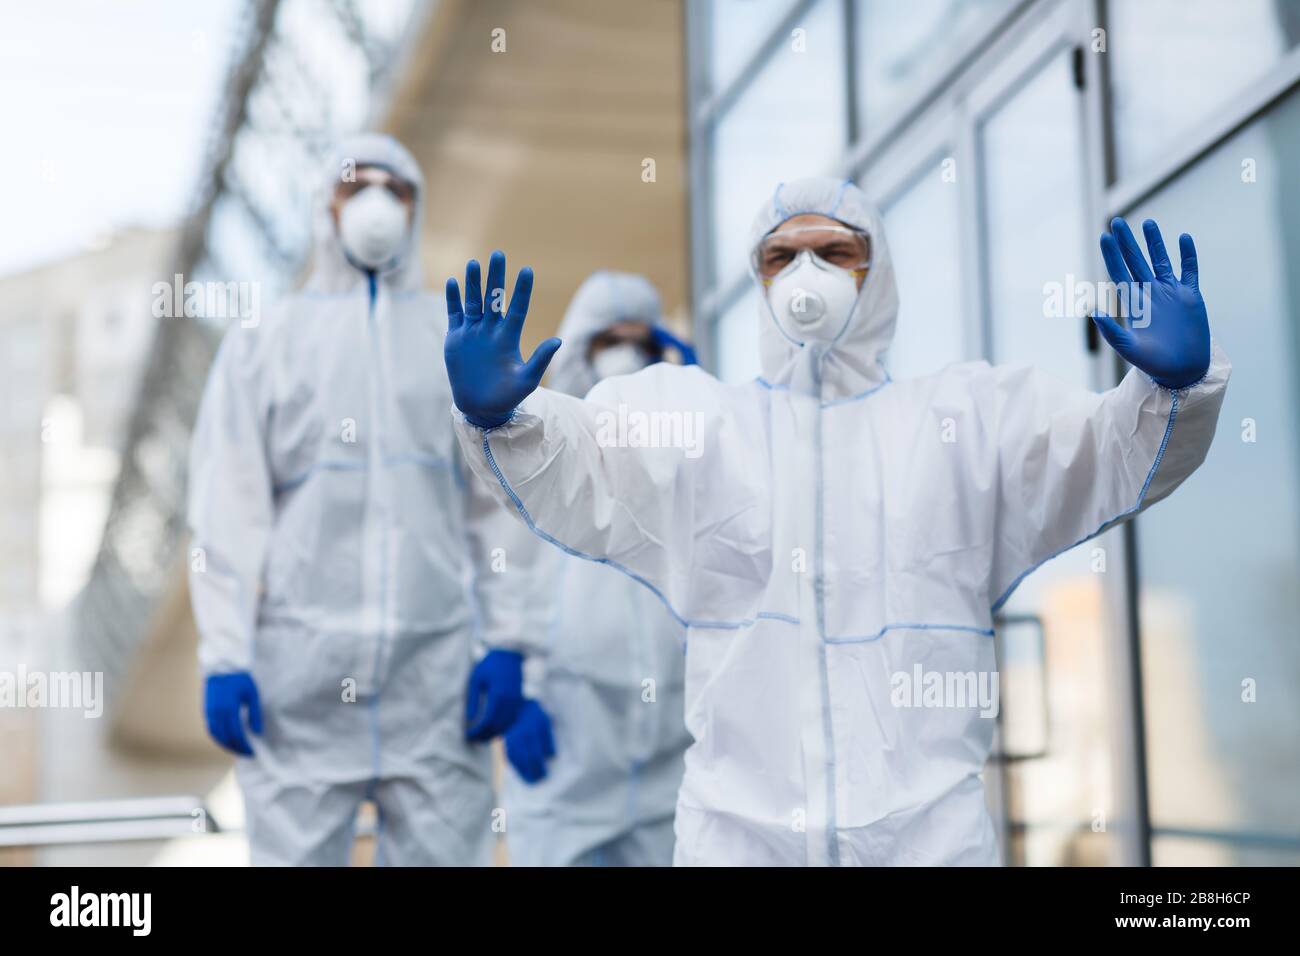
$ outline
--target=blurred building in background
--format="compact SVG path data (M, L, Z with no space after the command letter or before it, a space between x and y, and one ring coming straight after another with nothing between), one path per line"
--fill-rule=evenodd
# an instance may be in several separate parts
M5 474L14 487L12 573L6 565L5 627L15 631L19 605L45 590L49 604L4 647L4 661L50 674L86 671L104 675L104 712L93 720L74 710L15 710L0 727L22 773L7 777L0 799L0 847L41 847L37 860L50 863L239 862L240 845L214 833L241 824L241 808L229 776L230 760L208 740L202 724L194 629L185 586L184 506L189 438L204 378L224 324L214 317L156 318L155 283L236 281L256 284L265 302L293 286L309 252L311 185L317 181L321 153L340 135L370 125L376 104L383 102L406 39L433 7L413 0L250 0L227 35L184 39L231 50L226 83L206 128L207 154L188 215L175 232L145 240L124 236L94 257L60 264L0 282L5 309L7 338L7 427L22 465ZM141 139L139 166L145 176L155 143Z
M264 305L295 284L304 263L320 155L335 136L367 126L393 133L410 147L426 173L424 271L432 288L496 247L538 271L525 348L553 332L579 282L598 267L645 272L660 286L669 315L692 324L707 365L729 382L757 373L757 297L746 267L749 219L777 182L815 173L855 178L882 204L903 302L890 370L899 378L968 358L1035 364L1080 387L1106 388L1121 372L1076 308L1049 315L1054 288L1070 307L1074 285L1105 278L1094 240L1112 215L1159 218L1168 234L1196 234L1214 329L1236 366L1211 459L1168 503L1036 571L1001 612L997 637L1003 673L998 754L984 776L1010 864L1300 863L1300 640L1300 292L1288 264L1300 260L1300 204L1288 174L1300 158L1300 0L709 0L594 3L566 0L250 0L236 37L224 97L212 114L207 161L188 217L174 234L121 236L106 250L52 268L60 298L34 291L35 274L1 280L6 400L4 620L41 620L86 578L72 616L45 619L49 659L106 673L108 709L99 723L70 714L0 714L20 772L0 783L0 847L35 806L62 806L26 836L49 862L241 860L238 840L209 832L240 825L227 759L204 739L185 581L184 483L190 427L221 322L153 319L141 306L151 284L174 276L259 283ZM142 800L67 808L64 801Z
M449 275L463 275L466 261L502 247L511 270L530 264L537 274L526 335L526 349L554 333L576 288L597 268L645 273L659 288L667 316L684 316L687 296L688 227L683 8L678 2L592 4L583 0L548 0L539 4L511 0L440 2L411 47L379 125L408 145L425 171L427 185L424 246L426 282L439 289Z
M2 522L0 617L0 661L35 670L45 668L65 623L61 612L87 580L99 544L125 438L125 427L137 398L138 380L154 329L148 292L176 236L166 231L131 230L116 235L95 237L80 254L0 280L0 380L3 384L5 467L0 474ZM0 709L0 741L6 756L6 772L0 788L0 804L30 803L50 796L43 784L53 747L37 710ZM72 784L77 791L93 783L90 774L80 772ZM89 730L91 722L78 719L73 731Z

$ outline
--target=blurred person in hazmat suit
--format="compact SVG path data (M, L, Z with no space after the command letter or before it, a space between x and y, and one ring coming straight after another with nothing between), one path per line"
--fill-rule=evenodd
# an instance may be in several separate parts
M537 385L560 340L545 340L526 363L517 349L532 284L531 269L520 270L508 309L503 304L505 260L493 254L484 298L479 264L467 267L463 304L457 280L449 280L446 362L457 407L456 433L471 468L540 538L621 571L655 594L687 628L686 722L693 739L676 809L676 864L996 864L999 851L981 780L996 723L976 695L933 701L899 693L899 676L986 679L996 671L992 618L1020 582L1040 564L1166 498L1206 458L1231 367L1210 333L1193 239L1181 236L1179 277L1154 221L1144 223L1149 262L1126 223L1116 218L1100 243L1104 262L1139 323L1093 316L1104 338L1133 367L1117 386L1101 394L1073 388L1031 368L964 362L915 380L891 381L882 363L899 310L895 275L879 215L854 183L815 177L782 184L762 203L751 234L751 264L758 293L762 377L743 385L726 385L701 370L662 363L599 383L583 401ZM619 407L703 416L703 449L612 445L599 439L603 424Z
M683 716L683 627L651 592L618 571L550 548L559 600L544 648L524 665L528 700L504 741L512 769L505 780L504 802L508 815L507 840L512 864L534 866L668 866L673 854L673 819L688 738ZM592 275L578 288L558 332L567 344L551 368L549 385L557 391L582 398L602 378L635 373L675 351L684 364L694 364L694 351L663 327L659 295L649 280L640 275L603 271Z
M250 328L231 327L211 368L194 433L190 469L189 519L196 556L189 583L199 634L208 728L216 741L236 754L253 864L340 865L349 858L358 806L367 799L377 807L377 861L394 865L485 865L494 839L489 751L466 740L466 715L490 735L509 726L523 700L518 654L546 621L545 607L524 583L541 547L468 476L448 423L451 400L441 356L446 317L440 301L422 290L419 256L422 176L410 153L388 136L364 134L337 143L323 171L316 210L313 260L306 284ZM484 696L467 699L476 623L493 675L474 685Z

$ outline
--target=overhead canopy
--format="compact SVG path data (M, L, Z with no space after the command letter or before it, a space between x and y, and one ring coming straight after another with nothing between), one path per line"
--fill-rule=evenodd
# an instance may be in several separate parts
M530 346L554 331L572 294L586 276L599 267L645 273L659 286L668 313L683 310L687 287L687 181L682 7L677 2L594 3L589 0L443 0L411 39L381 125L412 148L428 179L424 245L426 277L434 287L463 270L465 261L502 247L512 270L530 264L538 273L531 321L525 335Z

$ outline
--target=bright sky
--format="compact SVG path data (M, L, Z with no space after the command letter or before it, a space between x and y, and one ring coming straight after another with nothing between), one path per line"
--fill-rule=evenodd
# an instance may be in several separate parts
M25 3L11 11L0 34L0 123L6 145L0 191L0 277L80 251L102 235L132 225L169 226L189 209L244 8L244 0L61 0L57 3Z

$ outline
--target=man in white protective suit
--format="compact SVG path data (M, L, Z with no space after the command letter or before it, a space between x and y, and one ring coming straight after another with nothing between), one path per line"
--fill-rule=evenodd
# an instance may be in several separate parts
M915 380L891 382L880 360L892 338L899 301L880 216L852 183L816 178L779 185L757 215L751 244L760 304L762 378L744 385L726 386L701 370L661 364L602 382L583 400L535 387L560 342L548 339L526 363L517 350L533 275L522 269L508 311L500 303L506 264L496 253L489 269L486 313L477 263L467 270L464 307L455 280L448 283L449 329L445 347L461 447L473 470L540 538L620 570L654 592L687 627L686 723L693 739L676 808L676 864L997 864L998 850L980 779L995 726L977 704L909 708L894 700L892 678L899 673L986 674L994 670L993 614L1024 577L1043 562L1168 496L1206 457L1227 383L1229 362L1211 338L1191 236L1180 237L1181 277L1176 276L1155 222L1144 223L1150 263L1126 224L1117 218L1101 243L1106 266L1145 321L1126 326L1101 314L1094 317L1104 337L1133 367L1117 387L1099 394L1072 388L1029 368L963 363ZM701 415L704 439L696 454L672 447L627 447L597 440L604 420L619 408Z
M653 593L618 570L547 548L554 561L558 605L541 650L524 667L529 698L505 738L505 751L513 770L505 780L504 802L508 815L507 840L512 864L544 866L663 866L672 863L674 812L689 738L683 718L684 680L683 627ZM550 369L549 388L582 398L598 380L632 374L676 351L684 362L694 362L694 352L663 328L659 295L650 281L641 275L603 271L591 275L576 292L559 330L566 343Z
M529 570L544 548L467 473L449 422L451 396L441 364L445 321L441 303L421 289L419 258L421 174L409 152L387 136L360 135L337 144L322 174L316 211L314 256L307 284L250 327L231 327L210 372L192 443L189 514L195 552L189 583L200 639L207 723L213 739L236 754L253 864L338 865L348 861L358 806L370 799L378 809L377 859L392 864L487 864L495 838L489 750L467 742L466 713L487 736L505 730L522 704L518 654L541 635L548 609L528 588ZM467 678L490 663L485 703L466 696ZM474 665L475 604L479 635L492 652Z

